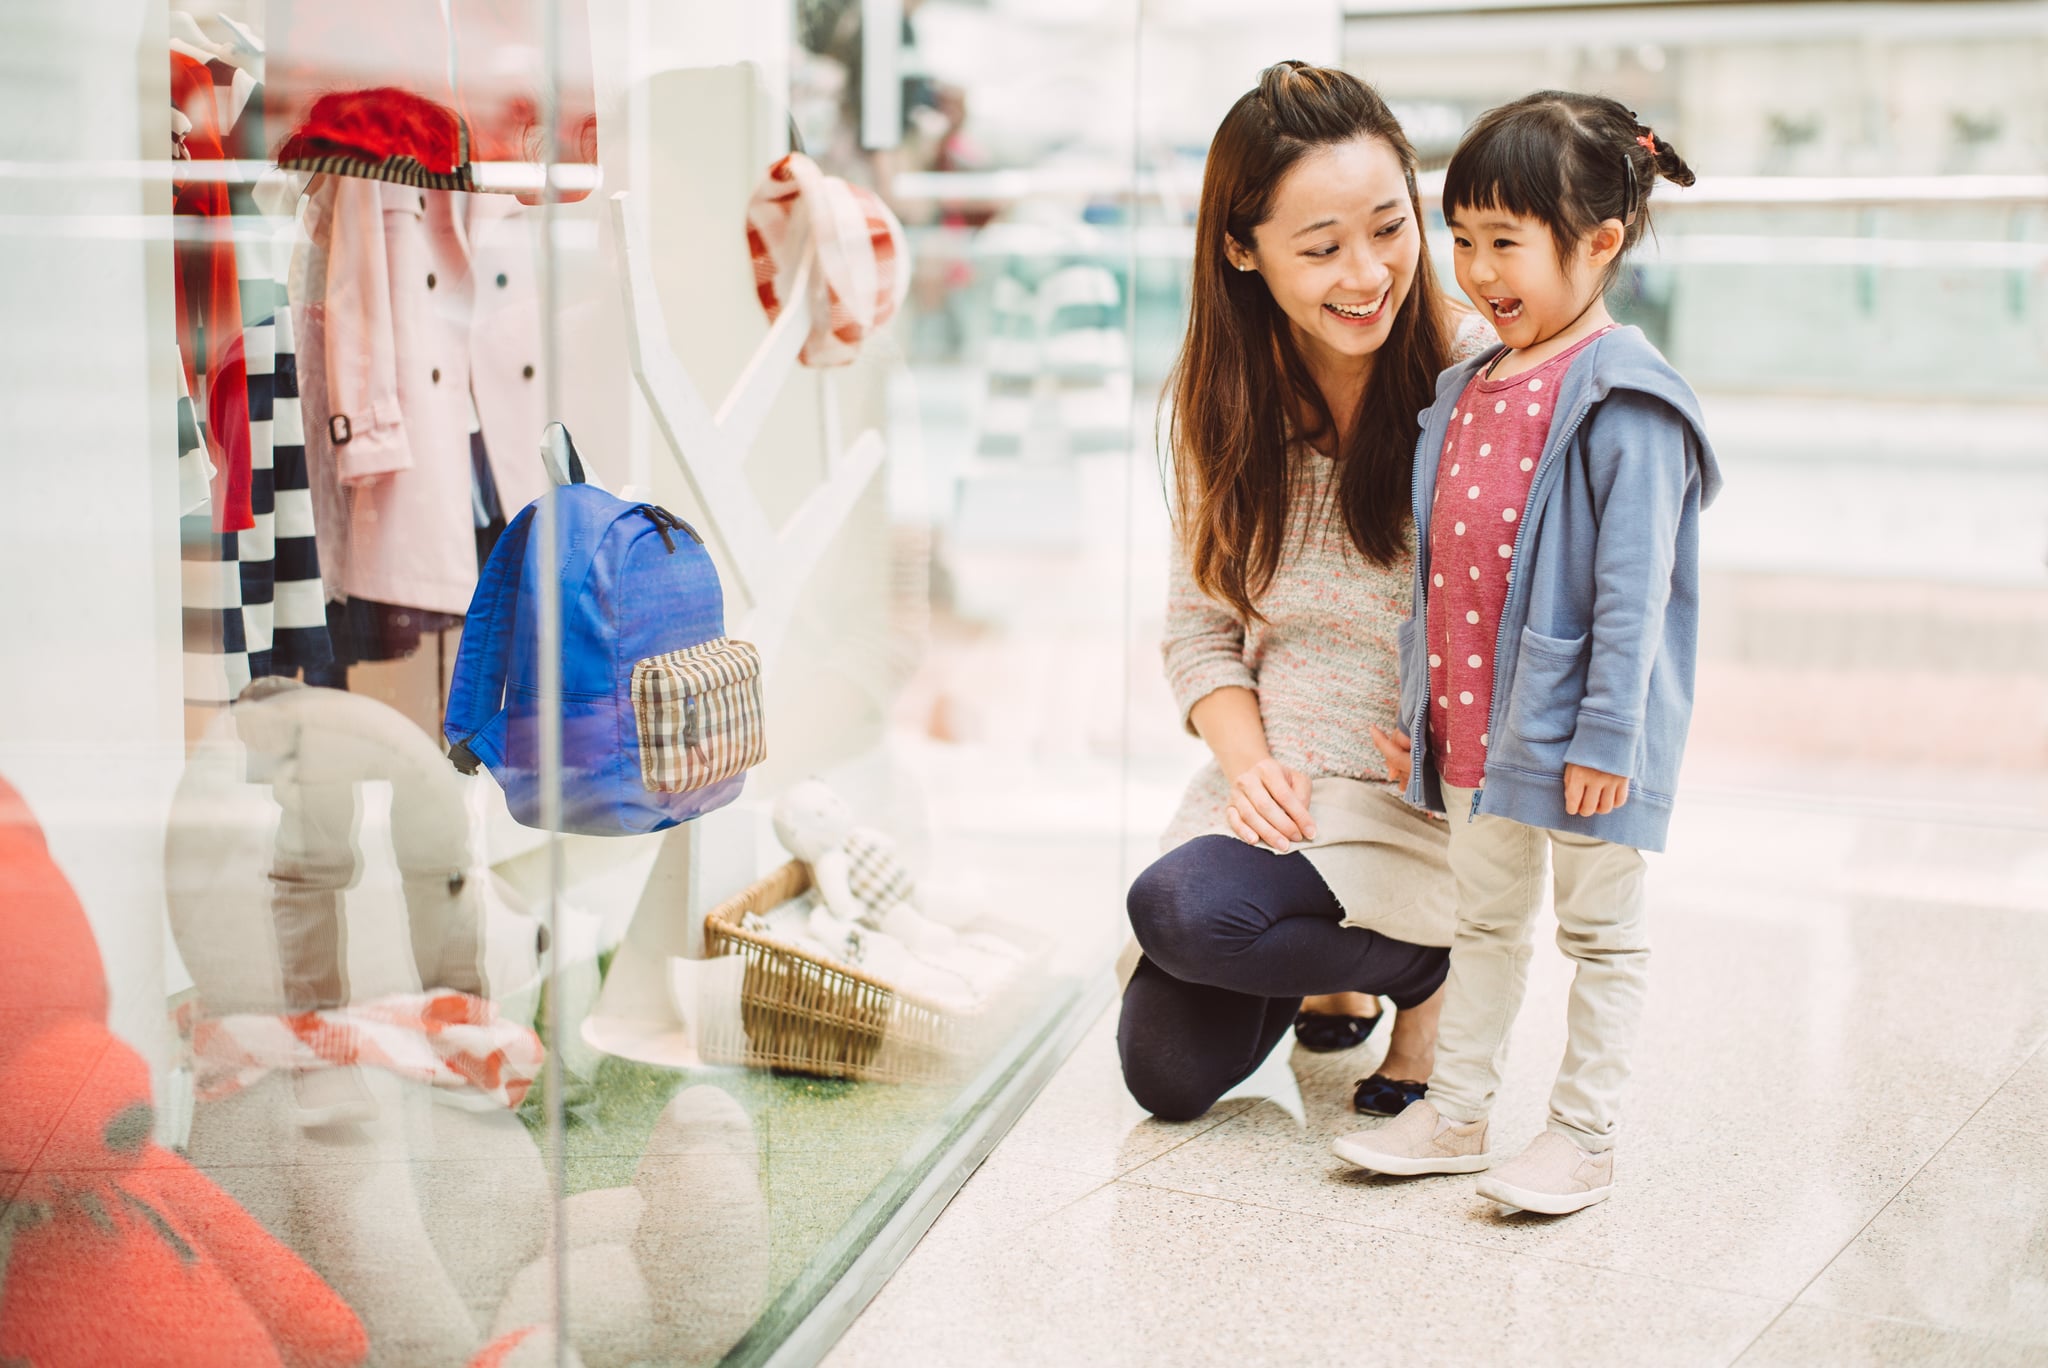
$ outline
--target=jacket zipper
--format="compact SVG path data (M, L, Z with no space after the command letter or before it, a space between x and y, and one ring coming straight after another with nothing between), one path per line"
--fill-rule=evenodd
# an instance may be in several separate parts
M1564 451L1591 410L1591 401L1579 404L1561 438L1551 443L1533 475L1530 490L1511 541L1510 574L1514 576L1502 605L1494 655L1496 676L1489 702L1488 733L1498 721L1506 676L1499 668L1516 594L1525 588L1526 579L1519 575L1521 540L1543 478ZM1427 730L1428 707L1435 691L1428 665L1427 612L1428 573L1426 540L1421 536L1422 525L1419 483L1411 494L1412 514L1419 533L1416 582L1418 631L1424 635L1423 665L1425 684L1423 708L1411 742L1411 786L1419 784ZM1476 817L1484 791L1484 781L1474 792L1468 817Z

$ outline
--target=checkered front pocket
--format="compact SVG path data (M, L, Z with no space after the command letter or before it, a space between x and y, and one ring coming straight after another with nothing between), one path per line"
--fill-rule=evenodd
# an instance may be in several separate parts
M686 792L717 783L762 762L766 757L758 650L751 644L720 636L702 644L638 661L633 670L632 689L644 784L652 792Z

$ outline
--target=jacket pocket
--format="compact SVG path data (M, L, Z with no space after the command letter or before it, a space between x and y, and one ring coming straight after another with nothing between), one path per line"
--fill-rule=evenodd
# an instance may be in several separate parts
M1401 621L1397 631L1397 647L1399 678L1399 720L1403 729L1411 735L1423 700L1427 694L1426 666L1417 643L1420 627L1418 620L1412 617Z
M1508 738L1537 745L1561 743L1572 737L1585 691L1588 665L1588 635L1567 639L1549 637L1524 626L1505 722Z

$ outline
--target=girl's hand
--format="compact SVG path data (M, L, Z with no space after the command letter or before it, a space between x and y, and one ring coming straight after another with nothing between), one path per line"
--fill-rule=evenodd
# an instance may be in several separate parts
M1372 740L1385 759L1389 781L1405 789L1411 776L1412 758L1410 747L1406 738L1397 740L1386 733L1376 724L1371 724L1370 729Z
M1574 764L1567 763L1564 773L1565 797L1567 813L1576 816L1604 815L1626 804L1631 780L1625 777Z
M1232 782L1226 817L1232 832L1247 843L1264 844L1281 853L1289 853L1293 842L1315 839L1315 826L1309 814L1310 778L1268 756L1237 776Z

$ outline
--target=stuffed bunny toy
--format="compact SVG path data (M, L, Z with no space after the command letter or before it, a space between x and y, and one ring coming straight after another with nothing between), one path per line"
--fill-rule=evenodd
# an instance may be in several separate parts
M857 825L845 803L823 782L813 779L795 784L777 800L772 818L779 841L794 856L809 867L820 901L810 918L810 936L825 945L846 947L841 957L888 983L949 1001L976 1000L1014 972L1021 957L1015 947L991 935L958 932L925 916L917 905L915 880L896 856L894 844L883 832Z
M234 1043L238 1026L266 1027L311 1012L346 1012L425 993L472 1003L515 1034L530 1027L546 948L541 926L484 863L470 833L464 781L427 736L394 709L359 695L265 680L212 724L190 757L173 799L166 835L166 890L171 931L198 993L192 1035L201 1080L188 1143L191 1159L320 1274L362 1318L371 1364L462 1363L476 1350L513 1277L545 1248L553 1193L542 1154L505 1095L441 1086L373 1064L253 1067L210 1088L207 1041Z

